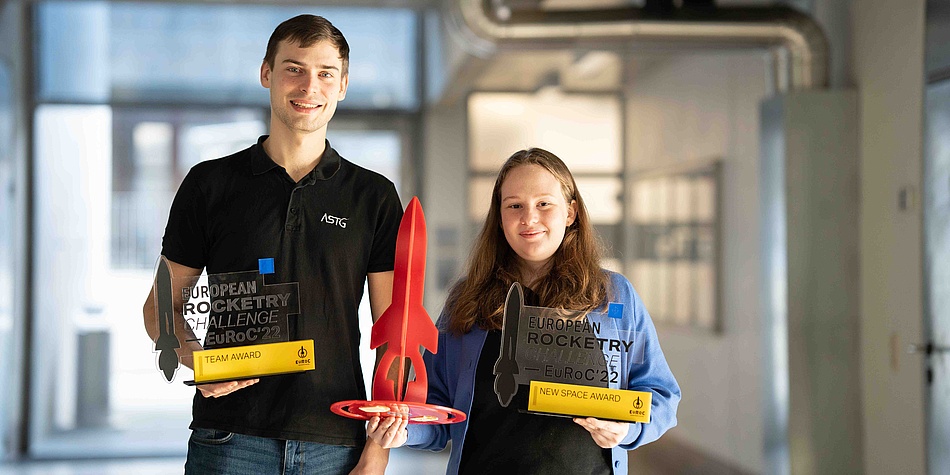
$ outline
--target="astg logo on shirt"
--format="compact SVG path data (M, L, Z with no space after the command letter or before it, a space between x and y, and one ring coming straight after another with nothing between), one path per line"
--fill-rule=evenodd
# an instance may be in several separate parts
M336 225L344 229L346 228L348 218L342 217L337 217L324 213L323 217L321 218L321 222L328 223L326 224Z

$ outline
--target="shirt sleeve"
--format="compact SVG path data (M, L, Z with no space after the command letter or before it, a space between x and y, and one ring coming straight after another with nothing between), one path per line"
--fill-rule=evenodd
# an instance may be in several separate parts
M162 242L162 255L173 262L190 267L199 269L204 268L207 263L209 246L206 231L206 200L202 199L202 194L200 188L200 181L192 170L187 174L179 188L172 203Z
M625 370L627 374L627 389L652 392L651 419L649 424L631 423L627 436L620 443L621 448L630 450L656 440L677 423L676 412L681 396L680 388L674 377L662 352L654 325L650 316L632 285L627 279L618 274L612 274L611 279L615 297L624 304L623 316L624 324L630 327L640 336L644 338L643 362L627 360Z
M382 197L378 211L369 263L367 269L368 273L393 271L394 267L395 248L399 225L403 214L403 209L394 185L387 181L388 186Z

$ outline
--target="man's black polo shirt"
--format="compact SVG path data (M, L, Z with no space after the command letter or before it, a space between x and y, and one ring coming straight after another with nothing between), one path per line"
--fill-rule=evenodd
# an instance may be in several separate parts
M193 167L184 179L174 199L164 237L162 254L172 261L192 268L205 268L211 274L257 270L259 258L274 258L275 275L267 277L270 282L299 282L300 316L291 318L292 339L314 339L316 369L305 373L264 377L257 384L220 398L204 398L197 392L194 399L192 428L201 427L271 438L300 440L339 445L362 445L365 441L364 422L339 417L329 410L331 404L340 400L366 399L359 356L358 308L367 273L390 271L394 265L395 240L403 209L393 184L383 176L347 161L328 145L319 165L296 184L283 169L267 156L263 147L264 135L254 146L225 158L203 162Z

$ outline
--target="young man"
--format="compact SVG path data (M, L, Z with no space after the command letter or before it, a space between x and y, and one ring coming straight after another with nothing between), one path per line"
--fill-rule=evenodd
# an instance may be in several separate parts
M269 89L271 110L270 133L249 148L233 155L195 165L185 178L173 202L161 250L176 278L199 275L204 268L211 274L257 270L258 258L275 258L275 282L299 282L300 315L291 318L292 339L314 339L315 371L227 383L199 385L194 399L192 431L185 470L189 474L347 473L351 471L383 473L388 455L381 447L366 439L363 423L332 414L329 405L340 400L366 399L359 359L358 307L367 278L374 322L390 303L395 241L402 210L394 185L384 177L350 163L333 150L326 139L327 125L347 90L349 48L341 32L323 17L302 14L279 25L271 36L260 72L261 85ZM153 341L159 337L155 305L151 293L144 307L146 328ZM181 363L192 366L192 352L201 348L196 342L182 343ZM176 315L177 336L188 332L180 315Z

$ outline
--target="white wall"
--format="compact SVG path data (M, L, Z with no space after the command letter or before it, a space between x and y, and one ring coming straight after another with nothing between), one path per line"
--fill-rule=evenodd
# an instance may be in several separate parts
M924 474L923 370L921 356L904 354L905 345L922 342L922 255L921 214L919 205L905 211L898 210L898 192L906 186L918 195L921 188L925 0L857 0L853 8L855 76L860 102L861 164L861 277L862 347L865 438L865 469L868 474Z
M723 162L722 189L722 332L717 334L667 327L658 327L661 345L684 394L678 413L679 425L668 434L737 467L758 473L764 469L763 452L761 324L757 282L760 266L758 186L759 168L759 103L767 94L769 77L766 56L760 53L706 53L701 55L669 56L645 73L632 77L626 91L628 99L628 160L633 170L720 157Z

